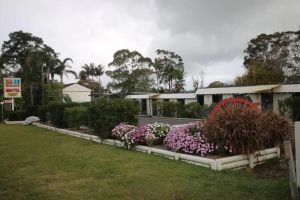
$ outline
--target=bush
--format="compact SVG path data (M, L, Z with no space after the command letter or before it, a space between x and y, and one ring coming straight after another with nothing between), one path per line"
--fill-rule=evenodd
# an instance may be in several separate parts
M87 108L82 106L76 106L72 107L68 107L64 109L64 119L67 123L69 127L80 128L80 126L84 125L88 125L88 119L87 112Z
M290 134L292 131L291 125L289 121L285 118L281 116L277 115L277 114L270 110L267 111L263 112L262 112L258 119L256 120L256 124L258 133L262 134L263 142L262 146L266 148L270 148L280 144L284 139L289 139Z
M111 138L111 131L114 127L122 122L127 122L125 123L136 125L138 121L137 116L139 112L139 108L132 100L124 99L116 99L112 100L100 99L92 103L88 108L88 117L89 125L97 135L101 138Z
M205 113L208 108L208 106L206 105L203 106L196 102L191 102L193 103L190 103L186 105L185 106L185 117L190 118L196 118L201 119L205 117Z
M163 144L163 141L166 136L170 130L170 125L162 123L155 123L153 124L148 124L147 127L147 132L154 135L154 137L155 137L153 142L158 145Z
M40 119L41 122L46 122L47 120L47 118L48 106L39 106L36 112L36 116Z
M26 112L23 110L18 110L16 111L11 111L7 112L7 114L6 115L9 121L21 121L25 120L26 116Z
M40 106L34 105L32 106L26 106L25 110L26 114L26 117L33 116L37 116L37 111L39 107Z
M229 150L231 150L233 154L247 154L270 147L274 147L278 142L284 138L286 134L290 131L288 127L288 123L285 119L278 116L271 111L265 112L261 112L253 108L241 108L225 107L222 111L217 113L214 117L209 117L205 123L203 129L206 137L217 146L222 147L218 149L223 153L230 154Z
M124 142L126 148L127 148L136 144L146 144L151 147L154 143L159 144L157 143L162 144L162 142L166 135L169 131L170 130L170 126L166 124L160 123L150 124L138 127L137 127L123 122L118 125L112 130L112 136L114 136Z
M163 102L159 101L155 101L152 103L153 111L153 115L156 116L162 116L163 114Z
M60 127L58 128L63 128L68 127L68 124L66 120L65 121L64 112L65 108L77 106L79 104L73 103L68 103L64 104L60 103L53 103L49 105L48 110L48 120L55 126Z
M162 106L163 108L162 107L163 111L163 116L166 117L176 117L177 111L177 104L179 103L175 102L167 101L169 102L163 102Z
M212 144L210 144L202 132L201 129L202 124L200 123L194 123L172 129L169 134L168 133L166 137L164 140L164 145L169 149L173 151L178 152L193 154L197 154L203 156L208 154L214 150L214 148Z

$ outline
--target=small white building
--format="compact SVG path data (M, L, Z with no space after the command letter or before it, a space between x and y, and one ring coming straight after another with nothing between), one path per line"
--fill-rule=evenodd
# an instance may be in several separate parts
M83 86L76 83L72 83L74 84L67 84L63 89L63 95L67 95L71 98L72 102L82 103L85 102L91 102L91 89L88 88Z
M168 94L148 93L128 95L124 98L134 99L140 102L142 110L142 114L153 115L152 102L155 101L167 101L182 102L183 104L187 104L193 102L197 102L202 105L210 105L214 103L217 103L224 99L234 97L245 97L249 98L253 102L260 103L260 109L271 108L275 111L273 112L279 113L279 101L287 98L293 96L300 96L300 84L289 84L285 85L276 84L272 85L259 85L255 86L233 87L211 88L200 88L194 93L176 93Z

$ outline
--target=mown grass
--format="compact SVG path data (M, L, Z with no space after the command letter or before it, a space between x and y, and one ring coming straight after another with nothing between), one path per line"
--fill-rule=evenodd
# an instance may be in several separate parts
M101 145L88 141L60 134L32 126L0 125L0 199L129 199L157 199L161 200L174 199L185 199L190 200L197 199L289 199L288 179L274 180L259 179L250 174L234 171L216 172L200 167L181 162L174 161L163 158L105 145Z

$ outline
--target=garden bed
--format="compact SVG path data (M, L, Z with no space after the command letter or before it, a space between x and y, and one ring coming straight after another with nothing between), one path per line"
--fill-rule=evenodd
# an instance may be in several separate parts
M210 170L215 170L219 171L229 169L238 169L246 167L254 168L253 167L273 158L280 157L280 151L279 147L276 147L259 151L257 151L253 154L248 155L241 155L231 156L222 158L212 159L214 158L203 157L174 152L160 148L150 147L141 145L137 145L133 147L133 151L134 150L146 153L151 154L162 156L175 160L179 160L193 164L202 166L212 169ZM98 136L65 129L62 129L43 124L37 123L32 124L38 127L45 128L57 132L77 137L93 141L98 143L105 144L122 147L124 146L124 143L118 140L109 139L101 140Z

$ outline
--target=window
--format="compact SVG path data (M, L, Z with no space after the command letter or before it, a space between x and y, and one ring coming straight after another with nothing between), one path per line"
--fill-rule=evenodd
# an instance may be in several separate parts
M169 102L169 99L164 99L164 102Z
M220 103L218 102L222 101L222 94L213 94L212 97L212 102L215 103Z
M273 94L271 93L264 93L262 94L261 95L261 106L262 110L273 109Z
M199 105L204 105L204 95L197 95L197 103L201 104Z

